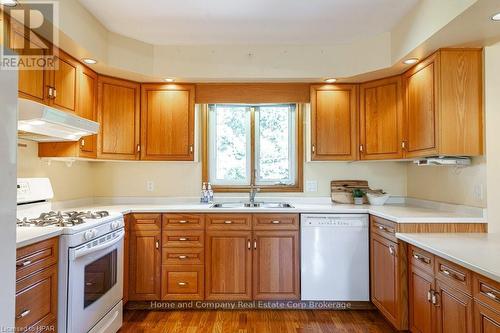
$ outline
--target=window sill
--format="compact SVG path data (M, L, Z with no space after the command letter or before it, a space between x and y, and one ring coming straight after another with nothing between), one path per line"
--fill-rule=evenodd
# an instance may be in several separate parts
M276 185L265 185L261 186L254 186L260 189L260 192L276 193L277 192L303 192L303 187L300 185L276 186ZM251 187L249 186L223 186L219 185L219 186L212 185L212 189L216 192L223 193L246 193L250 191Z

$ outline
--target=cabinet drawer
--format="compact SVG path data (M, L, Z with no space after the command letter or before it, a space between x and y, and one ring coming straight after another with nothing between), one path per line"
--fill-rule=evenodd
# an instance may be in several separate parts
M188 247L194 247L203 248L204 244L204 230L167 230L162 233L162 241L163 247L181 247L179 248Z
M396 231L396 223L371 215L370 216L370 222L371 232L379 235L392 241L396 242L398 241L395 235Z
M204 265L204 248L163 248L162 255L162 263L170 265Z
M17 282L16 285L16 313L15 326L22 331L28 330L33 331L30 327L37 326L45 326L49 325L57 319L57 266L54 265Z
M212 230L251 230L251 214L214 214L206 216L207 222L207 229Z
M473 290L474 298L491 307L497 311L500 316L500 283L494 281L485 277L473 273Z
M442 281L470 295L472 294L472 275L470 271L464 268L439 257L436 257L435 262L435 275L437 279Z
M57 237L21 248L17 250L16 269L16 279L19 280L35 272L44 269L58 262L58 239Z
M296 214L253 214L253 224L254 230L299 230L299 216Z
M165 265L162 268L162 300L201 300L204 296L204 266L199 266Z
M409 261L411 264L432 275L434 270L434 255L410 244L408 254L409 252Z
M163 229L204 229L205 226L204 215L198 215L176 214L164 214L162 220Z
M157 231L161 230L161 214L153 214L148 213L144 214L131 214L131 230L150 231Z

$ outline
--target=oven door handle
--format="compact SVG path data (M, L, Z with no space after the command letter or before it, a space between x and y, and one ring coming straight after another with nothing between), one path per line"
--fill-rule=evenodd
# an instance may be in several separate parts
M119 235L111 240L101 244L88 248L84 247L80 249L78 249L73 253L72 260L75 260L88 254L93 253L112 246L117 243L123 239L125 234L124 230L119 231Z

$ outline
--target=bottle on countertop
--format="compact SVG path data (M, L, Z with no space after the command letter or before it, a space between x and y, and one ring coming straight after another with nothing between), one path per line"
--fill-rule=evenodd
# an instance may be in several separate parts
M203 182L202 187L200 202L203 203L208 203L208 196L207 183Z
M208 183L207 192L208 190L208 201L209 203L213 203L214 199L214 192L210 183Z

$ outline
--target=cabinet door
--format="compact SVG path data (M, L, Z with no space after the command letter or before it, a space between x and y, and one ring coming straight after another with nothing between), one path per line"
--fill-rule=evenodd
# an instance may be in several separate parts
M434 307L431 301L434 288L434 276L424 272L411 264L409 275L409 323L411 332L424 333L432 333L433 331L432 319L434 316Z
M33 100L40 103L48 103L46 91L46 85L48 81L48 71L43 69L24 70L20 69L18 72L18 92L20 97ZM15 30L11 37L11 46L15 49L19 49L23 47L24 43L29 41L22 35L22 32ZM20 58L29 59L30 53L25 50L21 53ZM30 40L33 47L39 47L42 45L39 45Z
M98 149L97 154L98 158L109 159L116 159L135 160L139 158L140 144L139 146L140 120L140 85L129 81L122 80L99 76L98 81L98 121L100 124L100 132L98 142Z
M78 116L94 121L97 121L97 74L86 67L80 65L78 73L79 84L78 107ZM85 157L96 157L97 149L97 135L93 135L91 136L84 137L79 141L80 151L80 156Z
M436 292L438 297L436 306L437 316L437 332L442 333L452 332L455 333L470 333L474 332L473 323L473 319L472 298L469 296L457 290L438 280L436 280Z
M56 59L58 68L50 72L51 77L49 85L54 89L52 96L49 96L49 104L64 111L77 112L78 103L77 98L79 93L78 89L79 85L78 74L78 67L81 66L78 62L67 54L59 50L58 58Z
M480 333L496 333L500 332L500 310L497 306L497 311L477 301L474 301L474 316L475 331L473 332Z
M312 160L355 160L357 156L357 139L356 123L357 107L357 94L356 85L311 85L311 154Z
M381 159L396 159L402 157L403 110L402 103L401 77L397 76L391 78L374 81L360 85L360 144L359 148L360 154L360 158L364 160Z
M206 252L205 256L206 260L206 274L205 287L207 300L252 300L252 256L251 231L208 231L207 235Z
M438 151L438 111L439 105L438 101L439 93L439 57L435 54L418 64L403 75L405 90L405 122L406 126L405 141L405 156L410 157L436 155Z
M399 330L406 330L408 325L407 311L403 310L407 307L407 293L405 287L407 283L407 278L405 273L406 261L406 256L404 244L396 243L372 233L371 236L371 255L370 259L371 271L371 292L372 302L391 323Z
M129 300L133 301L142 300L159 300L161 297L161 214L134 214L130 216L130 230L129 249L130 253L129 264Z
M194 156L194 94L195 88L191 85L174 85L142 84L142 108L141 106L142 118L141 132L142 144L141 159L146 160L193 160Z
M299 262L299 231L254 231L253 278L253 300L296 300L300 299L299 280L300 273Z

